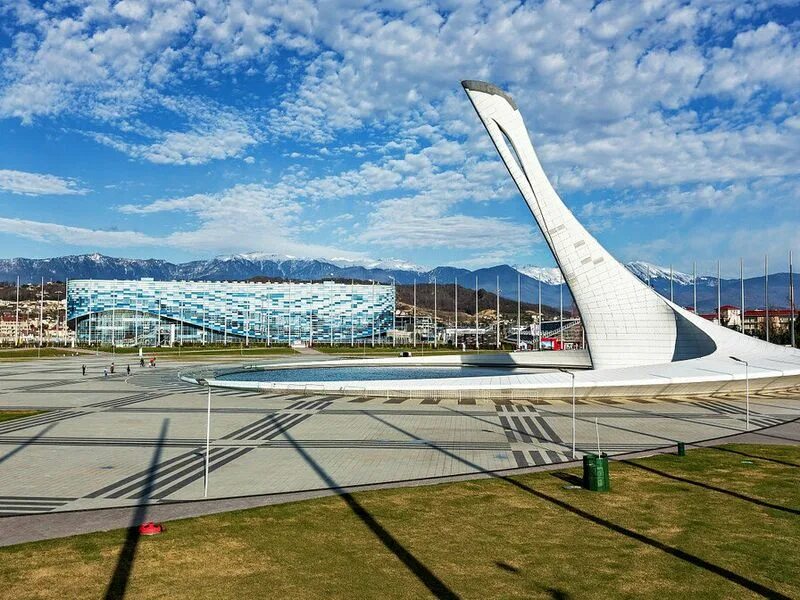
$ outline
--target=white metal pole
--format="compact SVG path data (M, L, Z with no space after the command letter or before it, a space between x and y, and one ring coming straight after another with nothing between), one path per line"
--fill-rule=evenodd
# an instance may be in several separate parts
M766 340L768 343L770 339L769 314L769 307L768 284L769 279L768 270L768 255L765 255L765 322L765 334Z
M209 384L208 389L207 414L206 448L204 472L204 497L207 497L208 489L209 470L210 448L210 434L211 412L211 388Z
M598 457L601 455L600 443L598 418L596 416L595 418L596 434Z
M517 349L519 349L521 345L521 289L520 285L521 277L518 271L517 293L518 299L517 322Z
M478 325L478 295L477 291L478 283L476 276L475 291L475 344L478 349L478 343L477 339L478 337L477 333Z
M458 344L458 289L457 276L454 280L454 347L457 348Z
M375 282L376 281L372 280L371 297L371 301L372 305L371 309L372 321L372 325L371 329L372 331L371 342L371 346L374 347L375 345Z
M576 403L575 380L575 376L574 372L570 372L572 379L572 455L573 461L576 457Z
M717 307L717 311L718 323L721 327L722 323L721 316L721 275L720 262L718 259L717 264L717 301L718 299Z
M500 348L500 299L499 280L499 276L497 276L496 281L496 346L499 351Z
M416 294L416 278L413 281L413 320L412 324L413 330L412 334L413 336L413 346L416 347L417 343L417 317Z
M351 338L351 347L355 346L354 345L354 283L352 279L351 280L350 308Z
M692 280L693 282L693 309L696 315L698 313L697 302L697 290L696 267L696 262L693 262Z
M19 319L20 285L20 277L17 275L16 297L15 314L16 312L15 335L15 346L18 346L20 337L19 332Z
M745 301L744 274L743 276L743 258L740 257L740 320L741 332L744 333L745 317L746 310Z
M42 276L41 285L40 307L39 316L39 347L41 348L43 344L43 313L44 291L44 282Z
M796 346L795 314L795 294L794 285L792 252L790 249L789 254L789 286L790 290L789 294L790 306L790 342L792 347Z
M433 325L434 339L434 347L438 349L438 310L437 287L437 280L434 276L434 321Z
M112 353L115 353L115 349L116 337L115 333L116 329L116 291L113 292L112 299L112 320L111 339Z
M68 308L69 304L68 299L69 279L68 276L65 280L65 310L64 333L64 345L67 346L68 330Z
M563 349L563 329L564 325L563 320L563 282L559 286L559 313L560 325L559 334L562 351Z
M396 279L390 276L391 281L392 279L393 287L394 304L392 307L392 343L393 347L396 347L396 306L397 302L396 291Z
M673 271L673 267L674 266L670 265L670 302L674 302L674 292L673 288L674 288L673 284L674 276Z
M746 388L746 424L747 430L750 430L750 415L749 392L749 363L745 361Z

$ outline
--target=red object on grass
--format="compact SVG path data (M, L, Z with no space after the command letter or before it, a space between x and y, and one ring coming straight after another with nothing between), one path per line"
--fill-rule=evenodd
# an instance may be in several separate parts
M148 522L143 524L139 528L139 533L142 535L148 535L146 536L161 534L165 529L162 524L157 524L153 522Z

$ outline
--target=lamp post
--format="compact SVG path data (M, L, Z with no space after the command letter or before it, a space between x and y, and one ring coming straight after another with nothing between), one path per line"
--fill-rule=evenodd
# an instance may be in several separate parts
M748 361L732 356L729 357L736 362L743 363L745 366L746 392L746 427L749 432L750 429L750 419L749 396L749 365Z
M207 384L208 388L207 415L206 447L204 470L204 498L207 498L208 488L209 469L210 449L210 437L211 415L211 386Z
M575 382L575 372L563 368L559 368L560 372L570 375L572 379L571 381L572 385L572 458L575 459L576 455L576 405Z

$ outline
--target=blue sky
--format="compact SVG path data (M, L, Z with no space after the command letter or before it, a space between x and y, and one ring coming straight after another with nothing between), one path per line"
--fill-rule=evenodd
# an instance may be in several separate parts
M725 272L737 273L739 255L756 274L767 251L779 265L790 248L800 255L800 17L796 2L742 1L470 2L203 1L141 0L29 3L23 0L0 0L0 257L42 257L97 251L115 256L163 258L178 261L251 251L318 258L399 259L422 265L553 264L548 251L458 83L462 79L485 79L509 89L517 100L545 168L565 201L609 249L623 260L645 260L690 271L692 259L707 273L719 257Z

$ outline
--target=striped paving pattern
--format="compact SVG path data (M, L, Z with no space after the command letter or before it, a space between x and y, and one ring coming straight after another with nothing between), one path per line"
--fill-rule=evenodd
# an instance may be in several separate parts
M0 496L0 517L27 515L41 513L45 513L65 506L76 498L58 498L27 496Z
M552 465L572 459L571 401L562 399L499 400L495 403L443 402L436 398L365 398L326 393L304 395L214 388L212 392L212 436L209 456L210 490L219 495L280 492L319 488L326 485L306 462L311 459L339 485L385 482L463 473ZM0 408L51 408L49 412L0 424L0 491L0 516L171 500L197 499L205 468L206 389L179 381L177 367L135 368L132 376L94 377L111 358L100 356L50 363L55 368L42 370L41 363L0 364ZM603 451L614 453L636 451L735 433L744 429L745 411L743 399L726 393L702 398L641 398L639 402L604 399L577 402L577 453L596 451L595 418L601 431ZM753 428L776 424L800 416L799 388L793 396L785 391L752 394L750 415ZM93 376L81 377L80 363L87 362ZM154 437L160 429L170 435Z

